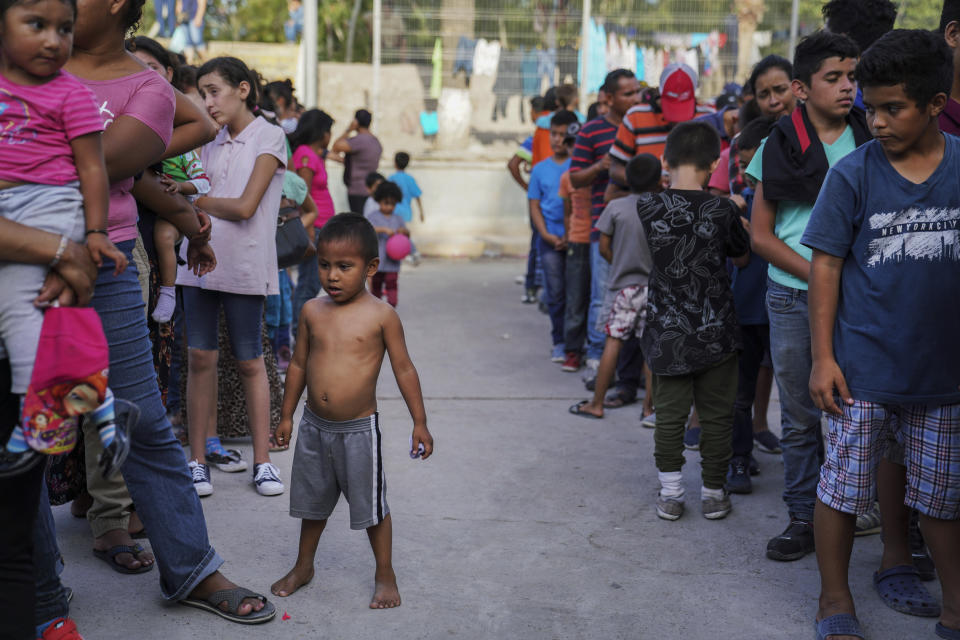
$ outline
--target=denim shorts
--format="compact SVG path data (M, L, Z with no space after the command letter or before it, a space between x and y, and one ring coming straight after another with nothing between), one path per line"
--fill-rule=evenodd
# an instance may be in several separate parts
M860 514L866 512L875 500L877 464L888 449L893 436L903 445L907 474L906 505L936 519L960 520L960 404L936 406L882 404L857 400L852 406L843 406L843 416L829 415L828 451L820 473L817 496L826 505L843 513Z
M248 361L262 356L262 324L265 297L261 295L246 295L203 289L191 286L182 286L187 342L189 348L214 351L218 350L219 311L223 307L231 348L237 361Z
M30 382L44 313L33 305L33 299L38 295L48 271L48 266L10 262L0 262L0 359L9 358L12 372L11 392L19 394L25 393ZM85 225L82 196L77 182L62 186L28 184L0 190L0 217L34 228L65 236L77 242L83 242Z

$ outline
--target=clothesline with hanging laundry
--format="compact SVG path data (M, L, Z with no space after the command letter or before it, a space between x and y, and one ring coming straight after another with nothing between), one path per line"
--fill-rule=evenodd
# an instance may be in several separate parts
M587 43L580 49L577 77L589 91L596 91L602 84L607 73L615 68L625 68L633 70L637 77L649 85L656 86L664 67L675 62L682 62L701 72L705 76L710 76L719 66L720 51L727 45L727 34L719 32L679 34L669 33L652 33L652 44L640 44L639 35L635 29L618 26L609 26L595 19L591 19L587 31Z

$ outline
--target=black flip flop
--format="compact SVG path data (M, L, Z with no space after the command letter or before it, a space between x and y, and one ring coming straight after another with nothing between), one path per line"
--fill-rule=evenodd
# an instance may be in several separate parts
M265 623L274 618L276 614L276 607L268 601L266 597L241 587L217 591L205 599L193 598L181 599L180 604L196 608L213 613L232 622L249 625ZM249 614L244 616L236 613L244 598L254 598L259 599L264 603L264 607L259 611L253 611ZM219 605L226 602L228 606L228 611L220 610Z
M122 553L129 553L135 557L139 554L144 552L145 550L139 543L132 546L126 545L116 545L107 550L93 550L93 555L107 563L112 568L119 573L124 574L139 574L147 572L153 569L155 562L148 565L142 565L136 569L132 569L120 564L115 561L116 556Z
M586 418L595 419L599 420L601 417L589 413L583 412L579 409L588 404L589 404L590 400L583 400L569 407L568 411L572 414L578 416Z

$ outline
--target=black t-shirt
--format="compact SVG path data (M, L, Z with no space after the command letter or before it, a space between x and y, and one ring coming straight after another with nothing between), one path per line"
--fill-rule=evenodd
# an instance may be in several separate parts
M640 200L637 205L651 251L654 266L650 277L646 323L641 340L643 351L652 371L659 375L685 375L708 368L741 349L738 326L729 276L726 267L726 258L743 256L749 250L749 238L741 223L738 209L730 200L701 191L668 190Z

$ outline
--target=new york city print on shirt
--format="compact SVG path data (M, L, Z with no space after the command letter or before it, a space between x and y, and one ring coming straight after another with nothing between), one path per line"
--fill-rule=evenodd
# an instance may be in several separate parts
M960 260L960 208L922 208L911 207L894 212L873 214L868 218L870 228L876 236L868 245L867 267L874 267L890 263L902 263L908 261L927 261L932 262Z

